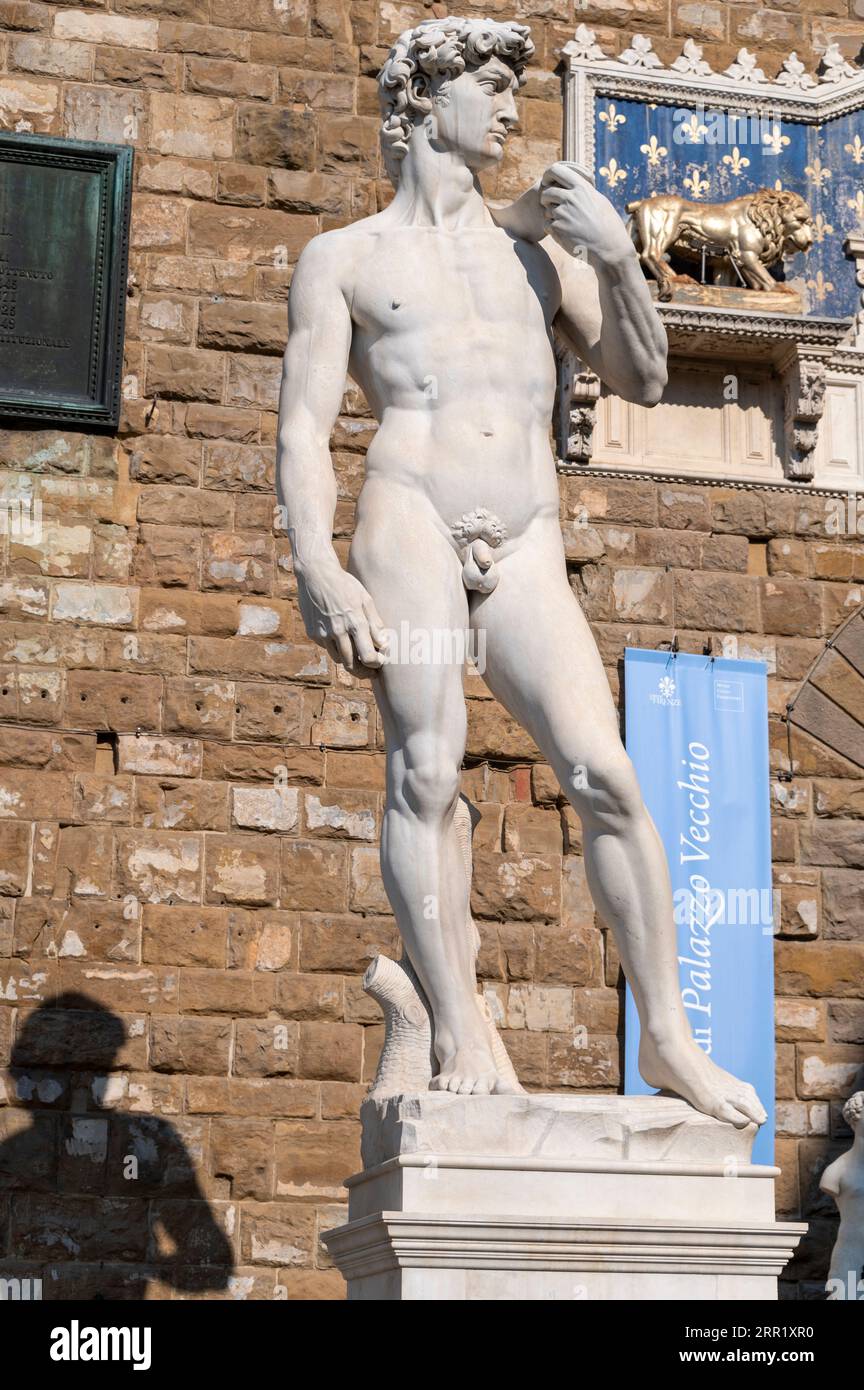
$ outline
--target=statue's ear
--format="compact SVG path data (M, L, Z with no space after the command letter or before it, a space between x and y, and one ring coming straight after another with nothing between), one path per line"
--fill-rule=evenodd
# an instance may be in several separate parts
M412 77L410 81L413 103L422 108L428 108L432 94L432 82L429 76L422 72L417 72Z

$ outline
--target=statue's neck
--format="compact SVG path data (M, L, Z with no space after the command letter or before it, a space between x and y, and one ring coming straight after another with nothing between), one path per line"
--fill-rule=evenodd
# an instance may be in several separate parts
M408 151L399 166L399 181L394 199L388 210L389 216L403 225L433 227L450 231L493 226L494 222L484 202L477 176L457 152L432 148L424 127L417 127L412 134Z

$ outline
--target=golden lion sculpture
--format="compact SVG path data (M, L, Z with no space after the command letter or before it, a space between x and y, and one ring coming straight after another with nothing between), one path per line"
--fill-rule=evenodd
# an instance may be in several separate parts
M731 284L734 266L749 289L780 292L789 288L769 275L767 267L780 263L785 256L807 251L814 241L814 225L810 207L800 195L791 191L762 188L725 203L701 204L670 193L631 202L626 207L632 218L631 233L643 264L659 284L659 299L670 300L675 277L665 256L671 250L679 260L701 262L703 254L716 284Z

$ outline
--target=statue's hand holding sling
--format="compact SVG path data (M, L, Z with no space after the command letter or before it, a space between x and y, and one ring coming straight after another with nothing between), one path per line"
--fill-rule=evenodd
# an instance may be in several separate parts
M594 187L589 174L580 165L559 161L548 168L540 180L540 197L547 233L570 254L605 263L633 255L633 246L622 219L609 200Z

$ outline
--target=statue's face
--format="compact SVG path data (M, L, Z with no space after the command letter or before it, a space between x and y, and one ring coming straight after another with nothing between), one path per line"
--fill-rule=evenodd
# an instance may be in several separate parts
M447 84L442 100L433 100L432 145L438 149L448 149L460 155L468 167L478 171L500 162L503 156L503 147L510 129L519 120L514 97L519 85L515 72L502 59L493 56L480 67L469 68Z

